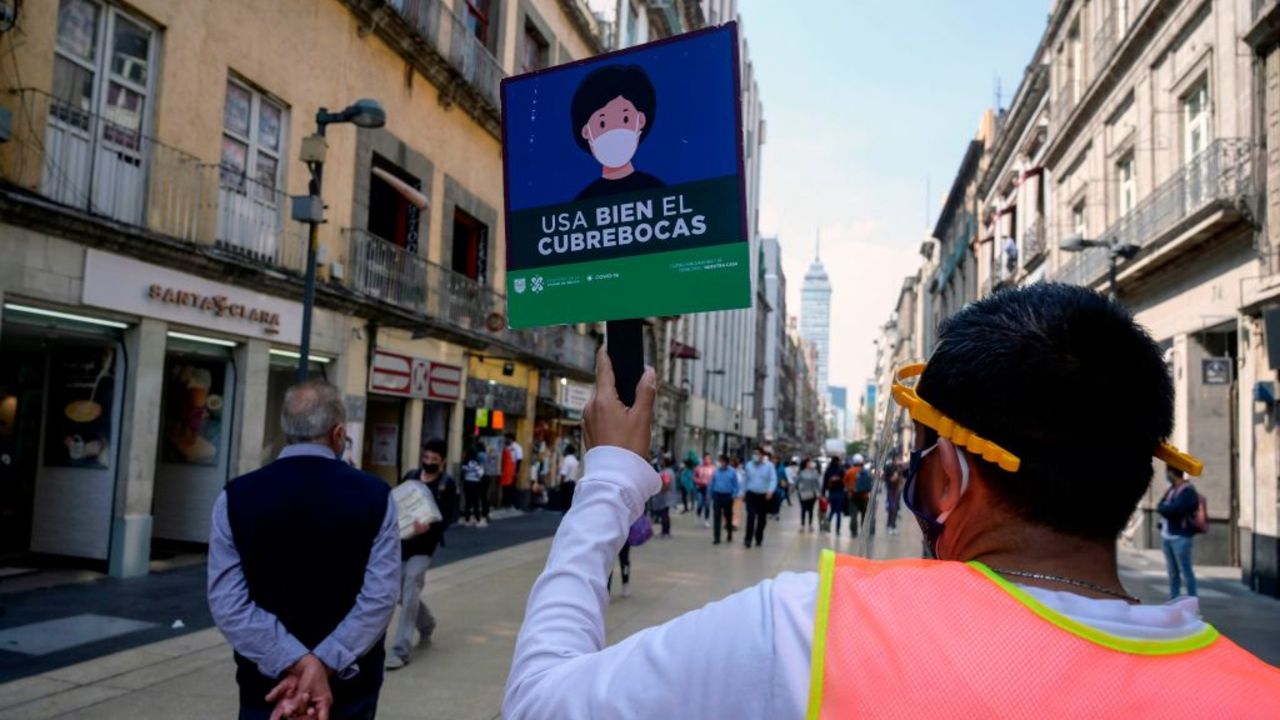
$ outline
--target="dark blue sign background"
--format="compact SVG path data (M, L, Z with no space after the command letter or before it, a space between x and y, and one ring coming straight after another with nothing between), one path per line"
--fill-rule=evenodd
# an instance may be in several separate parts
M737 100L733 84L734 32L728 27L630 50L586 62L511 79L502 84L506 130L505 161L509 212L573 201L582 189L601 176L601 164L575 142L581 128L574 128L570 115L571 100L581 80L595 69L612 64L640 65L656 89L657 108L632 163L637 170L655 176L669 187L698 180L735 175L738 171Z

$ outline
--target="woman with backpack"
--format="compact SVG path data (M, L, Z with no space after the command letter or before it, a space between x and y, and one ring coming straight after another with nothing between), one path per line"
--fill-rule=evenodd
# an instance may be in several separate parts
M1180 596L1181 581L1185 576L1187 595L1194 597L1198 594L1192 561L1194 536L1207 530L1207 519L1203 501L1194 487L1180 470L1167 468L1166 478L1170 486L1157 507L1160 515L1159 525L1170 585L1170 600Z

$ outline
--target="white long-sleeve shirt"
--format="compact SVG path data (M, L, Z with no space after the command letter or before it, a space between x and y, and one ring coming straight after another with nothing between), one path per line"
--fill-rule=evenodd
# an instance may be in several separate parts
M606 578L630 526L641 515L645 499L659 491L658 474L640 457L620 448L598 447L586 454L584 476L576 491L573 506L559 528L544 571L532 588L506 688L503 716L512 720L626 718L733 718L743 720L804 717L809 689L810 657L819 580L817 573L785 573L605 648ZM1182 638L1202 630L1196 599L1188 598L1160 606L1132 606L1121 600L1099 600L1068 593L1021 586L1045 605L1105 632L1132 638Z

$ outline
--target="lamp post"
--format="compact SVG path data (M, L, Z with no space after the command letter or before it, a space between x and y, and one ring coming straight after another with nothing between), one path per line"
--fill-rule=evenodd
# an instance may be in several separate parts
M318 226L324 222L324 205L321 195L324 163L327 149L326 129L329 124L350 123L362 128L378 128L385 125L386 114L380 103L371 99L361 99L339 112L331 113L322 107L316 113L317 133L303 139L300 159L306 164L310 175L308 196L293 197L292 219L309 224L300 349L297 372L297 382L303 382L308 378L311 326L315 289L316 257L318 249Z
M725 376L725 369L720 369L714 370L708 369L704 369L704 408L702 428L702 434L700 446L702 456L706 454L706 443L708 431L708 418L710 397L709 388L709 379L711 375Z
M1080 233L1074 233L1060 240L1059 247L1063 252L1080 252L1090 248L1105 248L1108 252L1109 269L1108 274L1108 294L1112 300L1118 300L1117 268L1119 261L1133 258L1141 248L1137 245L1116 241L1094 240L1084 238Z

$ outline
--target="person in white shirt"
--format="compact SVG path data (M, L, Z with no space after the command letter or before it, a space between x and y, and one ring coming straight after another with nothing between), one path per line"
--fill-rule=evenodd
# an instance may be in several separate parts
M507 433L505 437L507 443L511 450L513 459L515 466L515 477L519 477L522 467L522 462L524 458L524 452L522 447L518 442L513 433Z
M999 438L1009 450L991 447L1021 462L1017 474L947 440L914 415L916 444L905 497L939 558L968 563L921 561L947 576L980 566L991 574L965 580L1005 599L1016 596L1018 619L1052 623L1046 636L1066 646L1083 638L1106 659L1116 648L1200 644L1198 652L1232 645L1201 621L1196 598L1184 598L1162 605L1142 605L1124 589L1118 574L1115 539L1150 480L1152 450L1159 447L1192 466L1198 462L1161 443L1172 427L1172 385L1158 348L1123 309L1090 290L1042 283L1004 292L968 306L944 324L934 357L915 391L902 396L975 430L962 439ZM505 691L504 717L514 720L618 718L732 718L739 720L818 717L810 686L820 581L818 572L785 573L605 648L606 577L629 529L661 482L646 460L656 386L654 370L645 371L631 409L619 401L609 358L598 353L596 394L585 409L586 468L572 510L560 525L544 571L532 587ZM855 644L917 633L912 647L936 648L911 657L885 656L877 670L890 673L909 662L917 671L899 679L925 692L907 698L885 683L866 689L865 701L897 717L921 717L948 711L955 717L1028 717L994 711L1004 698L1017 698L1025 689L980 682L1016 670L1042 672L1054 683L1071 683L1066 673L1055 673L1054 654L1023 658L1015 642L1003 648L955 646L952 626L903 618L892 627L875 628L877 617L867 617L866 637L845 640ZM1117 706L1086 702L1098 694L1124 701L1122 685L1103 693L1085 685L1036 697L1041 717L1111 717ZM1254 670L1233 687L1249 693L1260 718L1280 704L1280 675ZM1134 654L1135 673L1120 682L1156 683L1163 675L1162 657ZM1143 695L1147 712L1177 717L1188 694L1171 690L1168 697ZM956 613L944 587L924 588L940 612ZM957 688L985 704L948 705ZM892 615L895 598L879 597L876 611ZM1093 460L1101 454L1113 460L1101 467Z
M580 474L580 463L576 455L576 448L570 443L565 448L560 464L558 476L560 481L560 490L563 510L567 513L572 505L577 480Z

